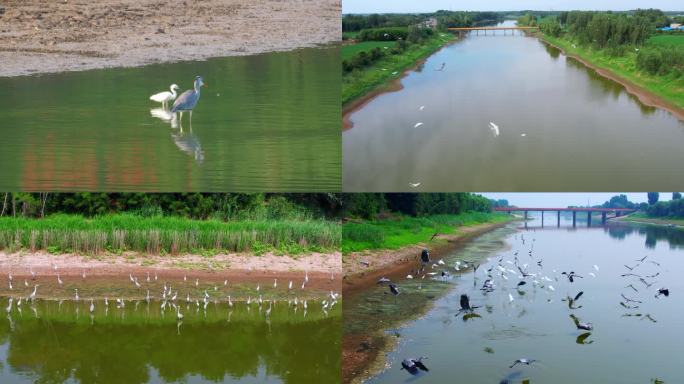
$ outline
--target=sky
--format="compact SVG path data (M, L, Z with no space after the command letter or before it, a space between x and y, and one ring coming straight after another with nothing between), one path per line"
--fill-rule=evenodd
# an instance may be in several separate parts
M531 10L627 10L639 8L657 8L667 11L673 11L684 10L684 2L671 0L626 0L622 1L608 0L491 0L484 1L480 0L424 0L420 1L412 0L342 0L343 13L410 13L431 12L442 9L451 10L485 11Z
M634 193L611 192L607 193L479 193L489 199L507 199L511 205L522 207L555 208L563 208L569 206L586 206L588 201L590 206L601 204L608 200L613 196L621 194L627 195L628 199L633 202L639 203L647 201L647 193ZM671 199L672 192L660 192L660 197L659 201L666 201Z

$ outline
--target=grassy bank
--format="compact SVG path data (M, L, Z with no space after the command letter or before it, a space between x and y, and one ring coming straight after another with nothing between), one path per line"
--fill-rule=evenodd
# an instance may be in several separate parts
M657 225L667 225L684 226L684 218L674 217L651 217L644 213L638 212L627 216L622 217L618 220L623 221L641 223L645 223Z
M417 44L413 44L400 54L394 55L388 55L361 70L357 70L344 74L342 80L342 101L343 107L374 90L379 88L400 77L404 71L430 55L455 38L451 33L437 33L436 35ZM360 50L357 46L365 43L346 45L342 50L342 57L350 57ZM395 42L371 42L380 43L380 47L389 46Z
M384 220L346 223L342 225L342 254L367 250L384 249L398 249L402 247L430 241L434 234L455 234L459 232L459 227L470 226L486 223L497 223L511 220L512 216L506 214L473 212L454 215L445 214L422 217L414 217L400 216L392 219Z
M568 55L576 55L594 66L608 70L620 77L680 108L684 108L684 77L679 77L672 73L667 75L651 75L639 70L636 65L636 49L630 49L622 56L611 56L603 50L582 46L564 37L554 37L540 33L541 38L552 44L562 48ZM682 44L683 40L674 40L681 38L678 36L654 36L646 44L665 45Z
M32 251L45 250L51 253L76 253L90 255L131 251L153 254L173 254L229 252L250 252L256 254L271 252L288 255L311 252L336 251L341 243L341 231L338 223L321 220L242 220L238 221L198 220L167 216L144 217L131 214L115 214L86 218L76 215L55 214L42 219L4 217L0 218L0 249L12 252L24 249Z

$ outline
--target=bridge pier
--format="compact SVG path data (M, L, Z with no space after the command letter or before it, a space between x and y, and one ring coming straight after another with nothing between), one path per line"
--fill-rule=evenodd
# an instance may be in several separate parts
M544 211L541 211L541 225L543 229L544 226Z
M559 211L561 210L557 211L557 227L560 227L560 223L561 211Z
M576 226L576 211L573 211L572 214L572 223L574 229Z
M590 227L591 227L591 221L592 217L591 216L591 211L587 211L587 226Z
M602 224L605 225L606 221L606 212L602 212Z

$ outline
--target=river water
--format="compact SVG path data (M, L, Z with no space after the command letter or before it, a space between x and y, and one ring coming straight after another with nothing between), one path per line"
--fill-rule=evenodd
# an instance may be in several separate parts
M401 80L403 90L380 95L350 116L354 126L343 133L343 190L348 191L402 191L425 192L498 190L572 191L648 190L653 184L677 190L677 180L663 175L679 174L679 166L684 160L684 124L667 112L643 105L620 85L607 79L532 37L490 32L485 36L480 32L444 48L427 59L424 64ZM490 122L498 126L498 133L490 126Z
M339 381L341 312L339 305L326 312L318 302L310 302L306 312L300 303L297 309L283 301L278 302L267 316L268 304L236 302L231 309L226 302L209 303L205 311L202 304L180 302L178 311L185 317L177 322L177 311L170 301L162 311L160 301L127 301L122 309L111 299L107 308L102 300L94 302L95 310L91 316L89 309L90 301L26 301L18 307L16 296L11 311L7 314L8 298L0 298L3 314L0 318L0 382L9 384L28 383L206 383L320 383L322 378L332 378L330 382Z
M6 78L0 78L0 135L2 143L0 154L0 190L59 191L63 190L150 191L334 191L340 189L340 93L334 85L339 83L339 48L316 48L239 57L232 57L130 68L121 68ZM169 121L160 104L147 100L151 94L169 90L170 83L177 83L183 91L191 88L197 74L202 75L208 87L202 89L200 101L195 109L191 128L186 113L182 122Z
M381 285L357 297L353 308L345 307L345 327L350 327L356 315L367 322L371 308L377 318L397 316L417 298L437 291L441 292L427 313L397 329L386 330L387 336L398 340L397 348L389 353L387 368L368 383L395 383L410 382L433 383L457 382L478 383L568 383L649 383L655 378L674 383L684 381L680 363L680 352L684 337L678 330L684 306L684 283L679 274L684 268L684 231L673 228L638 226L610 222L605 227L594 221L590 229L582 222L573 229L571 219L563 218L559 228L555 222L542 228L537 217L526 226L517 222L482 236L444 258L445 266L438 265L433 271L451 271L451 278L399 280L400 293L395 304ZM404 358L426 356L424 363L430 370L417 376L410 375L399 365ZM479 257L486 256L477 272L455 273L456 261L474 261ZM468 294L478 317L458 315L460 294ZM576 328L570 314L595 327L589 334ZM490 267L495 290L486 294L481 289ZM516 252L519 265L534 277L521 278L514 265ZM518 358L537 359L533 364L508 367ZM572 271L583 277L570 282L562 273ZM658 288L669 287L670 296L655 297ZM570 307L565 298L580 293L584 294ZM629 272L643 276L645 283L634 276L621 276ZM640 308L625 308L620 302ZM504 279L498 265L506 270ZM519 281L528 283L516 289ZM639 302L629 302L620 295Z

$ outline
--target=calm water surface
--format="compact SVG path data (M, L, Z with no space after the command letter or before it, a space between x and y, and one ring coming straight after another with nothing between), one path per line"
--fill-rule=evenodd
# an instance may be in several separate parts
M677 180L664 176L679 173L678 165L684 161L684 124L667 112L642 105L619 84L609 81L533 37L498 33L493 37L490 31L487 35L473 35L434 54L420 68L402 79L402 91L380 95L350 117L355 126L343 133L343 190L348 191L437 191L517 190L552 191L581 190L606 191L611 189L645 190L655 185L677 189ZM499 136L490 127L490 121L499 127ZM421 183L416 189L410 183Z
M0 155L0 190L215 191L331 191L340 189L341 165L339 122L340 110L339 79L339 48L323 48L214 59L198 62L153 65L137 68L112 69L0 79L0 134L3 140ZM190 128L187 113L181 126L165 120L160 105L149 100L149 95L167 90L172 82L178 84L182 91L190 89L196 74L201 74L209 87L203 88Z
M489 251L488 257L475 274L471 271L447 279L398 281L401 291L396 304L383 292L387 287L378 287L358 298L355 309L345 308L345 323L357 313L366 321L371 307L378 317L385 313L396 314L413 305L406 302L436 291L444 292L425 316L387 334L399 337L398 347L388 355L388 369L367 381L371 383L396 383L411 382L434 383L456 382L479 383L520 383L527 379L532 383L650 383L653 378L675 383L684 382L684 374L681 369L681 347L684 337L679 330L684 306L684 282L680 276L684 266L684 231L670 228L640 227L612 224L590 228L579 224L575 230L566 218L557 229L554 223L542 229L538 220L531 222L526 230L520 223L490 233L477 239L464 248L445 257L446 269L453 273L456 261L473 260ZM520 289L515 289L521 278L507 270L508 281L498 272L499 259L504 269L516 269L513 264L516 251L520 266L527 264L528 272L537 274ZM431 371L414 377L401 370L401 359L426 355L425 363ZM479 317L463 320L463 313L457 316L460 294L469 295ZM570 314L594 325L594 331L580 338L584 332L576 329ZM480 290L488 268L492 268L495 291L485 294ZM563 299L581 291L585 293L575 304L581 308L571 310ZM621 295L643 302L634 309L623 308ZM524 357L540 361L529 366L508 367L517 359ZM630 272L624 265L635 267L633 273L645 276L646 283L654 283L649 289L637 277L620 275ZM561 271L574 271L583 277L570 284ZM671 296L655 298L655 294L660 287L670 288ZM642 264L635 260L648 256ZM631 283L639 292L627 288Z
M306 314L300 305L297 312L285 302L278 302L268 318L265 313L268 304L260 308L254 303L248 308L244 302L236 303L231 310L226 303L209 304L206 312L195 305L182 303L179 308L184 317L182 322L177 322L176 310L169 304L163 312L159 302L129 301L120 310L111 299L107 310L102 301L96 301L94 315L89 314L90 301L49 301L23 302L21 309L15 305L10 313L5 312L8 302L7 298L0 298L3 314L0 318L0 382L9 384L28 383L248 383L339 383L341 311L338 306L327 313L322 311L319 304L310 302Z

